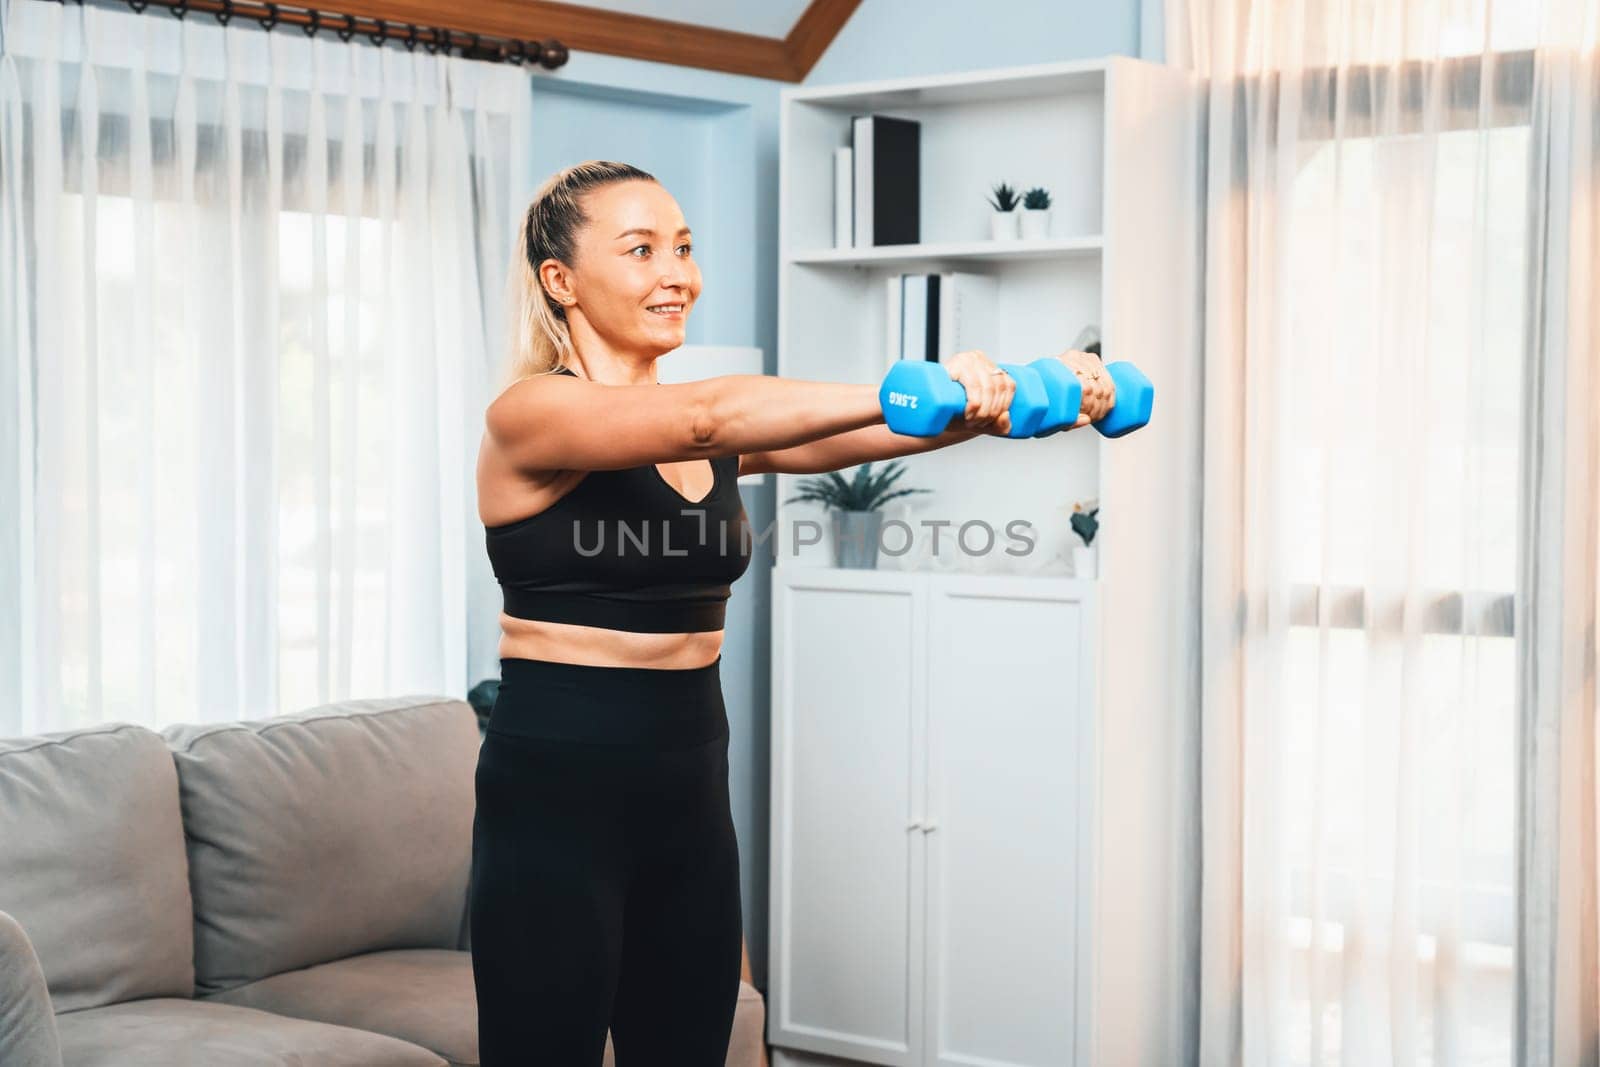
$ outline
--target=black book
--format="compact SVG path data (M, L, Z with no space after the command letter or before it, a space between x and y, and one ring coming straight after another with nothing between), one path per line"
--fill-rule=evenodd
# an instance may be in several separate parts
M854 244L858 247L885 245L915 244L920 242L920 123L914 120L876 114L852 117L852 144L854 164Z

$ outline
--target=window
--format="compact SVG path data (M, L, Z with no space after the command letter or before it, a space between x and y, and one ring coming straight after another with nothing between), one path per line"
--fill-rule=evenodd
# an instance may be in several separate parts
M196 364L185 318L206 312L184 303L181 256L155 256L153 277L137 276L134 201L104 193L96 198L95 276L100 336L98 419L63 427L65 479L61 528L69 560L98 558L96 566L63 570L62 623L69 633L99 626L100 688L107 716L139 720L143 687L155 686L151 705L191 720L207 610L232 568L207 565L246 554L259 562L264 537L277 538L276 574L243 568L275 615L261 620L277 637L277 706L264 712L316 706L327 692L381 692L385 669L389 506L388 391L380 346L384 283L380 220L361 216L355 241L359 263L347 261L347 218L322 216L327 277L313 278L314 217L299 210L277 216L278 278L275 370ZM242 402L232 411L199 408L200 377L237 373L232 396L271 380L276 397ZM178 203L160 200L150 206L150 233L156 246L175 247L183 232ZM63 249L83 249L83 197L64 196ZM87 663L63 671L65 705L91 708ZM150 375L140 369L129 347L142 316L151 316ZM89 387L79 360L63 360L61 388L75 392ZM354 358L344 325L349 300L357 301ZM328 362L319 372L315 334L326 330ZM92 654L92 646L73 642L65 655ZM246 347L252 359L270 351L263 341ZM253 420L276 420L271 433Z
M1350 1062L1352 1038L1387 1046L1387 1036L1347 1025L1352 969L1406 967L1415 980L1394 979L1396 995L1414 998L1420 1062L1433 1062L1435 1033L1464 1033L1471 1063L1504 1064L1511 1060L1515 870L1515 670L1511 611L1517 562L1520 377L1525 288L1528 128L1504 126L1308 142L1302 146L1287 214L1286 391L1290 453L1283 461L1290 618L1281 688L1281 852L1288 914L1289 1044L1297 1062ZM1436 1028L1429 1021L1448 1010L1460 1029ZM1394 929L1396 915L1415 914L1415 929ZM1391 956L1390 938L1416 946Z

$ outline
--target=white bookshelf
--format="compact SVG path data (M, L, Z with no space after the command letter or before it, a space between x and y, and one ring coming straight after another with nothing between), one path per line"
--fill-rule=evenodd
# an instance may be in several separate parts
M998 279L997 335L980 345L996 361L1023 363L1064 350L1086 324L1099 326L1106 360L1134 361L1156 384L1152 425L1113 442L1087 428L1041 440L982 439L911 457L900 485L933 489L885 511L910 525L949 519L942 559L920 546L867 572L833 569L831 539L798 549L791 534L802 519L830 526L815 505L784 503L804 476L776 475L779 552L773 587L772 841L769 1020L775 1067L840 1067L860 1063L939 1067L986 1062L1035 1067L1118 1062L1117 1027L1138 1033L1140 1012L1158 1015L1166 991L1138 986L1175 932L1130 904L1129 880L1179 876L1160 867L1172 832L1167 767L1148 738L1172 717L1190 672L1171 633L1174 599L1199 593L1190 547L1198 531L1198 95L1188 74L1125 58L783 90L780 106L779 376L876 385L889 366L884 279L899 272L957 269ZM833 148L848 144L851 117L873 111L920 121L920 239L916 245L834 248ZM1040 240L990 241L988 193L999 182L1052 192L1052 233ZM1016 519L1029 523L1037 548L1026 557L951 552L948 540L962 522L984 522L999 535ZM1100 501L1099 572L1092 581L1070 576L1070 507L1091 497Z
M1059 352L1089 323L1101 326L1108 354L1114 352L1102 292L1106 268L1107 188L1118 177L1106 151L1105 122L1110 62L1088 62L967 73L941 78L788 90L781 105L779 375L809 379L877 383L889 365L884 279L898 273L957 269L996 276L1000 282L999 333L982 346L993 359L1020 362ZM923 531L922 520L984 521L998 534L1014 519L1038 532L1037 546L1024 558L976 552L987 536L981 527L970 527L972 552L934 560L930 544L879 566L977 573L1069 574L1071 505L1099 494L1101 448L1092 430L1028 442L990 439L908 458L902 484L933 489L885 512ZM832 151L849 142L850 117L870 110L918 120L921 126L920 244L834 248ZM1052 233L1045 239L990 240L988 194L1002 180L1021 190L1042 185L1052 193ZM788 531L798 519L825 520L815 505L784 505L798 478L778 476L779 530ZM785 549L779 565L830 566L831 543L826 540L796 555Z
M999 262L1041 260L1058 260L1099 256L1104 241L1097 235L1065 238L1038 238L997 241L991 239L852 248L830 248L800 252L789 258L792 264L882 266L905 270L908 266L932 260L965 267L968 262Z

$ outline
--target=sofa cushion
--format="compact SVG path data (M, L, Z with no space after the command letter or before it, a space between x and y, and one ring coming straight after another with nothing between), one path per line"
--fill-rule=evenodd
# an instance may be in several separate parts
M453 950L419 949L376 952L280 974L217 994L207 1000L250 1007L294 1017L361 1028L403 1039L430 1049L454 1064L478 1064L476 1000L470 954Z
M285 1017L251 1009L196 1000L157 998L138 1000L58 1016L63 1067L306 1067L443 1067L443 1061L428 1050L391 1037L362 1030Z
M265 720L206 725L178 724L163 731L177 766L193 899L196 993L216 993L290 970L390 948L456 948L466 903L475 797L474 775L480 737L471 705L439 696L349 701Z
M57 1011L73 1011L140 997L192 995L193 987L192 916L177 781L171 755L161 736L136 724L106 723L87 729L0 740L0 907L15 917L33 944Z
M19 923L7 913L0 911L0 1064L36 1067L61 1067L59 1044L52 1006L44 977L31 943Z
M404 950L370 954L275 976L212 996L207 1001L241 1005L294 1017L351 1026L397 1037L437 1052L454 1067L475 1067L479 1064L475 991L469 953L434 950ZM741 981L725 1067L758 1067L764 1043L765 1015L763 996L747 982ZM615 1067L613 1047L608 1033L602 1067Z

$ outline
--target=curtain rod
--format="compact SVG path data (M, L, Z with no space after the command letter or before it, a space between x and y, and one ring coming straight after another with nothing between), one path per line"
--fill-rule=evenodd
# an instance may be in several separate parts
M225 27L233 18L246 18L258 23L266 32L282 25L298 26L308 37L321 33L334 33L346 42L359 33L377 46L386 40L399 42L412 51L420 44L431 54L456 52L461 58L514 64L535 63L551 71L566 64L570 52L559 40L527 41L462 32L440 27L421 27L408 23L280 4L263 0L117 0L141 14L151 7L163 7L180 19L192 13L212 16Z

